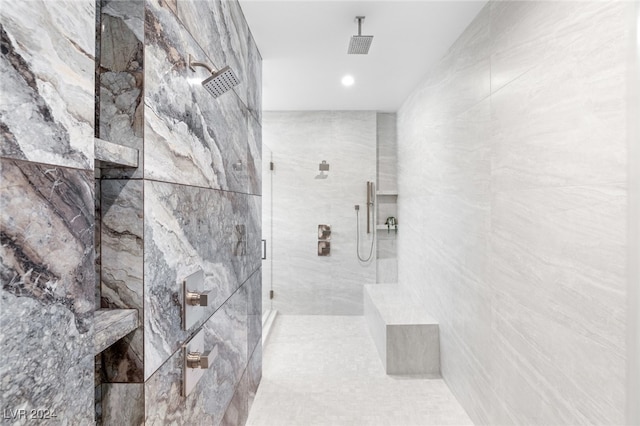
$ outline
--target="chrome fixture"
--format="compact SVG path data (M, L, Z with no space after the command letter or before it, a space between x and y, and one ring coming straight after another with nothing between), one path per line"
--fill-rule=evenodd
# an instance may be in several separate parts
M368 180L367 185L367 233L371 233L371 218L373 211L373 207L374 203L373 200L375 196L374 191L374 183Z
M209 361L210 355L210 351L207 351L203 353L197 352L188 352L186 355L186 364L188 368L196 369L197 368L204 369L208 369L210 365Z
M201 306L205 307L208 306L208 296L209 292L200 293L196 293L187 291L185 296L187 304L193 306Z
M319 224L318 227L318 256L329 256L331 248L330 242L331 238L331 225Z
M318 241L318 256L328 256L330 255L331 245L330 241Z
M326 179L328 176L328 174L324 172L328 172L329 170L330 165L325 161L327 160L322 160L322 161L319 165L319 169L320 173L314 177L316 178L314 179Z
M195 387L204 374L204 370L208 369L212 364L212 357L209 351L204 351L204 330L200 329L182 348L183 354L183 369L182 394L185 398Z
M327 241L331 239L331 226L329 225L320 224L319 226L318 224L318 240L325 241Z
M230 90L234 87L241 83L230 67L226 66L219 70L217 70L205 63L193 61L193 56L189 55L189 68L195 72L194 67L202 67L207 69L211 74L211 76L204 80L202 84L208 92L216 98Z
M204 291L204 272L199 270L190 275L183 280L183 300L182 315L183 329L187 330L194 326L202 317L206 309L201 308L209 306L209 291Z
M355 16L358 23L358 34L351 37L348 49L348 54L368 54L369 49L373 40L373 36L365 36L361 35L361 29L362 21L366 18L363 16Z
M374 207L375 193L375 182L367 181L367 234L371 233L371 229L373 229L373 235L371 241L370 252L367 258L363 258L360 254L359 249L360 245L359 228L359 214L360 206L355 204L356 218L356 246L358 259L363 262L369 262L372 258L375 241L375 211ZM373 228L371 225L373 222Z
M389 233L392 226L394 227L396 234L398 229L397 227L398 225L397 219L395 217L391 216L389 218L388 216L385 222L385 225L387 225L388 233Z

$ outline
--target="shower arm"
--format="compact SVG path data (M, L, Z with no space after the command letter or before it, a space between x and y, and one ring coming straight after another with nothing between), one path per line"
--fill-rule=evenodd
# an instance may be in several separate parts
M217 71L216 69L205 63L193 61L193 57L189 54L189 67L192 71L196 72L195 71L194 67L202 67L207 69L212 75L216 73Z

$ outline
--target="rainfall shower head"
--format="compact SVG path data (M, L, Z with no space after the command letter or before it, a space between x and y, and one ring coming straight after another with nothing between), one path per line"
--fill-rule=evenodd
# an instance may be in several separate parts
M358 34L351 37L348 49L348 54L368 54L369 49L373 40L373 36L365 36L361 35L361 27L362 21L366 18L363 16L356 16L356 20L358 21Z
M240 81L229 66L226 66L219 70L216 70L207 64L193 61L191 55L189 55L189 66L192 71L195 71L194 67L198 66L206 68L212 75L203 81L202 84L208 92L216 98L238 85Z
M202 85L216 98L239 84L239 80L228 65L223 68L216 72L212 73L212 76L203 81Z

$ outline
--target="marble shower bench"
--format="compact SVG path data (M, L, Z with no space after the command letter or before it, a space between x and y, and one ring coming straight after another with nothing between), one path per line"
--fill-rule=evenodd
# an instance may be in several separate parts
M406 291L402 291L397 284L364 285L364 316L384 367L387 374L420 374L440 376L440 367L439 324L423 310Z

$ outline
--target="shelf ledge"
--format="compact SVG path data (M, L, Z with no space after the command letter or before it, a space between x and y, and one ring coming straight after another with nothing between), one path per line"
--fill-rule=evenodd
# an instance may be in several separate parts
M398 196L398 192L396 191L379 191L375 193L379 196Z
M137 149L128 147L103 140L98 138L94 138L94 150L95 160L99 161L101 165L112 167L125 167L138 168L138 158L139 154Z
M95 332L94 343L95 354L98 354L134 330L139 327L138 313L137 309L100 309L95 311L94 316L94 328Z

